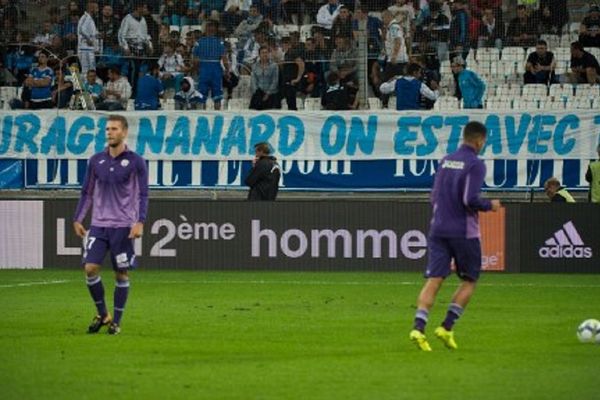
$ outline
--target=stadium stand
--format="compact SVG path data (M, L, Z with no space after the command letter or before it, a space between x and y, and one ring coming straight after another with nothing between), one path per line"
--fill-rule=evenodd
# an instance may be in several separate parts
M170 44L185 61L179 72L191 77L199 86L199 65L222 70L231 91L225 97L227 110L244 110L252 96L251 73L260 47L267 47L270 59L280 66L278 94L271 107L288 109L285 93L291 89L296 93L298 109L320 110L320 98L326 89L332 54L354 64L353 72L341 81L353 96L360 98L360 108L369 109L393 108L395 103L382 97L377 89L380 82L402 73L402 66L386 65L384 61L398 39L390 36L390 29L382 25L383 11L388 10L394 15L391 25L397 24L401 47L406 49L410 62L421 62L426 74L439 84L441 96L434 107L437 111L460 108L460 95L450 67L450 57L457 54L455 35L460 34L453 18L454 6L452 2L441 0L395 2L367 1L358 12L352 4L347 4L350 18L333 15L331 29L318 21L310 7L303 7L304 15L289 17L276 2L270 8L261 3L245 2L242 9L232 13L231 9L214 9L203 3L199 8L182 0L181 7L187 12L178 14L163 1L145 2L99 0L97 10L90 11L96 25L95 61L98 77L104 82L108 81L107 68L117 66L136 92L138 76L163 53L164 46ZM514 108L515 99L521 106L551 109L582 108L587 102L578 98L585 95L591 107L595 107L600 77L591 85L571 85L571 44L582 36L582 21L594 5L578 1L570 2L570 15L555 9L551 22L541 12L549 3L545 1L534 2L526 8L526 30L547 43L548 50L554 54L553 79L546 84L522 85L528 56L535 52L534 44L513 46L508 36L509 23L515 16L517 0L505 0L500 7L493 5L501 2L472 2L468 7L470 48L461 49L467 68L478 74L487 84L486 107ZM65 68L80 61L77 22L86 14L87 1L72 1L67 4L55 0L9 3L0 7L0 18L6 33L0 43L1 68L0 73L0 104L4 109L27 106L28 89L17 93L16 87L22 88L28 73L35 66L36 54L43 49L50 55L51 65ZM449 33L442 35L424 24L432 13L445 15L450 22ZM124 31L129 12L146 23L143 32ZM216 41L204 40L208 20L219 23ZM173 109L172 99L179 86L168 86L162 103L164 109ZM593 58L600 59L600 47L585 47ZM343 36L351 40L350 51L338 43ZM231 49L226 56L215 45L220 42ZM369 16L365 19L352 19L364 10ZM203 108L214 109L213 101L205 101ZM127 103L129 110L135 97L134 93ZM489 40L489 34L493 29L496 40ZM42 33L37 32L38 25L46 27ZM70 107L75 108L80 103L72 101Z

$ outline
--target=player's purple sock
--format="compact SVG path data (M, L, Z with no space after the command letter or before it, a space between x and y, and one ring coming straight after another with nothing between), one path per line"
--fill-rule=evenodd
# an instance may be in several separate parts
M445 319L442 323L442 325L446 330L450 331L458 318L463 314L464 310L461 306L455 303L451 303L448 308L448 310Z
M124 280L120 281L117 279L114 292L114 311L113 322L119 326L120 323L127 299L130 285L128 280Z
M428 311L423 309L418 309L415 316L414 325L414 329L424 333L425 329L428 319Z
M99 315L103 317L107 316L107 311L104 296L104 288L100 276L95 276L91 277L87 277L87 285L91 296L96 306Z

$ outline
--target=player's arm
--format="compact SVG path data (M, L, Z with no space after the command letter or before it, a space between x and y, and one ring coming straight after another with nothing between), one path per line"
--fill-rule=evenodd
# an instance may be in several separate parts
M138 194L139 201L138 208L138 220L132 227L130 233L129 238L137 238L142 236L144 223L146 219L148 207L148 195L149 191L148 186L148 174L146 164L143 158L139 157L136 167L136 175L139 193Z
M86 173L82 187L80 197L73 220L73 225L75 232L79 237L84 238L86 233L86 230L82 223L92 204L93 195L95 184L95 175L93 169L93 165L90 159L87 168Z
M463 195L463 204L468 208L474 211L489 211L499 206L499 204L493 206L492 201L481 197L481 188L484 182L486 172L486 168L484 162L477 162L469 170L465 178L465 185Z

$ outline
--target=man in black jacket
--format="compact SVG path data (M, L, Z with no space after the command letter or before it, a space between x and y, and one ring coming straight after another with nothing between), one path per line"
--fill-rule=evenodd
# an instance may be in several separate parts
M276 158L270 155L271 151L268 143L263 142L255 145L255 157L253 161L253 167L249 174L245 180L245 184L250 187L247 199L253 201L272 201L276 199L278 191L281 172L280 167L276 160Z

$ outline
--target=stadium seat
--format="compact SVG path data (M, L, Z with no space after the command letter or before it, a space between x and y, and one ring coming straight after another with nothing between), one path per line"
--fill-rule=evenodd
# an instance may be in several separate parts
M571 43L578 40L578 34L574 33L566 34L561 35L559 46L562 47L570 47Z
M592 99L600 97L600 85L578 84L575 88L575 96L579 98L583 98Z
M491 61L487 60L481 60L469 66L469 69L473 70L475 72L479 75L490 75L490 69Z
M135 100L133 99L129 99L127 102L127 106L126 111L134 111L135 109Z
M571 58L570 49L569 47L558 47L552 50L552 51L557 61L570 61Z
M528 110L535 110L539 108L540 102L539 100L528 98L522 98L519 102L519 106L515 107L513 103L513 109Z
M227 106L228 110L233 111L242 111L246 110L247 112L250 103L250 99L240 98L233 98L228 101Z
M175 108L175 103L174 99L165 99L161 101L163 110L167 111L174 110Z
M369 97L368 100L368 105L369 109L374 110L380 110L382 107L381 101L379 98L375 97Z
M10 109L9 102L14 98L15 98L19 97L17 92L17 88L16 87L8 86L3 86L1 87L0 88L0 102L1 108L5 110L9 110Z
M556 64L555 70L555 74L560 75L564 74L569 71L570 67L570 61L557 61Z
M594 47L592 48L586 48L586 52L587 51L593 55L597 60L600 60L600 48Z
M442 96L435 102L434 107L434 109L438 111L446 111L457 110L460 108L458 99L456 97L450 96Z
M553 97L556 100L561 98L565 100L573 96L573 84L563 83L565 84L551 84L549 92L549 96Z
M481 47L483 48L478 48L476 51L476 57L475 55L476 60L480 62L483 61L491 62L498 61L500 58L500 53L498 49L494 47Z
M500 77L506 77L515 74L515 61L499 61L493 62L490 66L490 70L491 74Z
M585 97L579 97L575 98L567 99L566 104L566 109L571 110L575 110L579 109L579 110L592 108L592 99Z
M296 97L296 102L298 110L303 110L304 108L304 98L300 97Z
M306 98L305 101L304 106L305 110L310 111L316 111L321 110L321 99L319 98Z
M503 84L504 85L499 85L496 89L496 96L502 96L510 98L519 97L521 96L521 86L519 85Z
M530 85L525 85L523 88L523 97L536 98L534 99L545 98L547 95L547 89L546 85L540 84L528 84Z
M489 110L506 110L511 109L511 101L509 98L503 97L491 97L487 99L485 108Z
M178 25L170 25L169 30L169 32L174 32L172 31L180 32L181 30L180 26Z
M512 61L522 63L525 61L527 56L524 51L523 47L505 47L502 51L502 61Z
M545 109L554 110L564 110L565 108L565 100L559 99L555 99L554 101L548 102L545 103Z
M440 73L443 77L446 74L451 74L451 66L450 61L446 60L445 60L440 63Z
M541 40L545 40L547 43L549 49L552 49L560 46L560 38L558 35L550 34L542 34L540 37Z
M278 36L282 38L288 36L292 32L298 32L300 28L296 25L292 24L288 24L286 25L274 25L274 31L277 35Z
M312 27L315 25L311 24L306 24L308 25L302 25L300 28L300 41L304 43L308 38L312 37Z
M572 22L569 26L569 32L573 34L573 33L577 34L579 33L580 23L578 22Z

